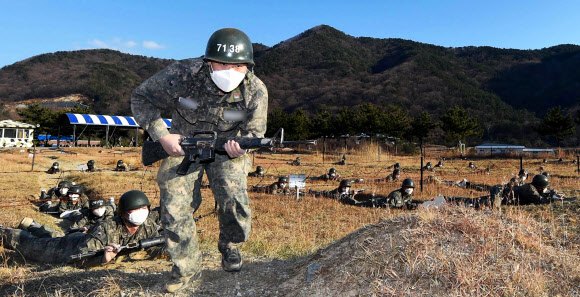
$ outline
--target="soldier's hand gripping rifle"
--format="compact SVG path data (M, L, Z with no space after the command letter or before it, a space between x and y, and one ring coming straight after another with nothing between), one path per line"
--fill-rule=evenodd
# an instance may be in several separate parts
M177 174L186 175L189 167L193 163L207 163L215 160L215 151L225 151L224 145L230 140L237 141L242 149L273 148L277 146L282 147L285 145L306 144L316 144L316 140L302 141L283 141L283 127L271 138L258 138L244 137L218 138L216 131L201 130L195 131L191 134L183 138L180 144L185 152L185 157L177 170ZM158 161L166 158L170 156L163 148L159 142L146 141L143 145L142 154L142 161L144 166L148 166ZM275 138L280 135L279 139Z
M139 241L134 243L130 243L124 246L120 246L119 250L143 249L164 244L165 240L163 236L159 236L161 237L157 237L139 240ZM69 262L73 262L92 257L104 255L106 249L102 249L97 251L92 251L82 254L75 254L70 256Z

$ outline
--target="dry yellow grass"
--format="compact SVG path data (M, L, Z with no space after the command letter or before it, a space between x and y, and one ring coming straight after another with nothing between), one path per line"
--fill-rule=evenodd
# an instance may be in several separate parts
M389 241L366 245L362 242L349 248L362 249L366 253L359 272L349 271L354 281L358 280L377 295L394 296L416 296L413 292L437 296L548 296L553 293L571 297L573 288L577 291L580 279L578 253L578 204L516 207L503 207L500 212L477 211L465 209L443 210L420 210L411 215L407 212L398 210L360 208L343 205L328 199L305 196L296 202L295 196L275 196L249 192L252 210L252 233L248 242L242 246L242 252L251 257L266 257L276 259L294 259L315 253L362 227L389 220L391 225L407 227L396 234L391 234ZM0 172L0 224L15 227L23 216L57 227L57 220L36 210L27 200L38 196L41 190L57 185L59 176L43 173L56 160L66 172L60 176L85 186L90 196L113 197L117 198L127 190L138 189L147 193L155 207L159 202L159 191L155 180L157 167L143 168L140 164L140 152L130 148L110 150L91 148L70 148L66 154L45 149L36 155L34 171L28 153L17 150L0 152L3 166ZM398 157L383 153L379 155L377 146L369 145L357 151L348 151L346 166L331 164L340 160L342 153L327 155L325 165L319 152L300 155L303 166L288 166L285 161L293 160L297 155L285 153L254 155L254 167L261 164L271 176L305 173L309 176L320 176L333 166L345 178L363 178L366 182L354 184L353 188L370 188L369 193L386 194L399 187L399 183L371 183L372 179L384 177L393 170L386 168L398 161L402 167L402 178L412 177L418 184L420 157ZM467 168L468 160L448 158L435 175L445 180L459 180L465 178L474 183L493 185L508 181L519 169L519 160L478 159L473 162L480 168L491 167L491 175L480 174ZM580 184L575 165L555 162L542 163L537 159L524 159L524 168L538 174L540 165L554 176L550 179L553 188L575 197ZM37 266L22 262L15 253L0 249L0 284L14 284L36 277ZM425 184L422 192L417 188L414 196L419 200L427 200L440 194L475 197L486 193L438 184ZM219 223L214 215L198 221L198 228L206 231L199 236L202 252L216 252ZM116 278L105 278L105 289L93 289L89 295L106 296L107 292L117 293L121 290ZM196 215L210 213L214 206L211 190L203 189L204 202ZM95 160L100 172L86 173L75 171L78 165L85 164L90 159ZM319 190L335 188L337 183L317 182L307 183L308 188ZM136 171L126 172L111 172L119 158ZM275 179L248 178L248 185L268 185ZM436 157L428 157L425 162L437 163ZM414 220L416 227L404 225ZM386 245L390 248L384 251L377 247ZM61 294L66 295L68 288L63 288ZM55 291L44 295L56 296ZM385 232L396 232L386 227ZM405 247L403 253L397 246Z

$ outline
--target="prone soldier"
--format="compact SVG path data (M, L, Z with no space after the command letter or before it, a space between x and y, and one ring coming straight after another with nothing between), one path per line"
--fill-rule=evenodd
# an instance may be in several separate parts
M95 161L93 160L89 160L86 165L87 165L86 173L87 172L96 172L97 170L95 166Z
M123 161L124 160L118 160L117 163L115 170L116 171L127 171L127 168Z
M142 192L134 190L125 193L120 197L119 206L120 215L114 217L109 220L100 221L86 233L79 232L71 233L61 237L38 237L25 230L4 227L0 228L0 235L6 248L19 251L20 254L28 260L34 260L40 262L58 264L72 263L76 259L80 259L79 265L91 267L107 263L119 255L125 254L123 247L134 244L146 239L159 238L158 242L163 243L164 241L159 232L159 212L150 210L150 203L146 195ZM162 247L157 246L146 251L152 255L159 255L162 251ZM92 254L96 256L86 258L78 257L87 254ZM29 229L30 225L25 228Z
M264 168L261 166L257 166L256 171L248 173L248 176L251 177L264 177Z
M350 200L348 204L356 206L365 207L384 207L404 209L415 209L418 205L412 201L412 196L415 186L414 180L410 178L406 178L402 183L401 188L393 191L386 197L379 197L363 201Z
M46 173L51 174L55 174L60 172L59 165L59 163L58 162L54 162L50 168L48 169Z
M312 177L309 179L314 180L323 180L326 182L331 181L335 181L339 179L340 177L335 168L330 168L328 173L322 175L317 177Z
M301 159L302 158L298 157L296 159L292 161L288 161L287 164L294 166L300 166L301 164Z
M254 186L252 189L253 192L261 192L269 194L281 194L288 195L290 194L290 190L288 187L288 177L286 176L280 176L277 181L268 186Z

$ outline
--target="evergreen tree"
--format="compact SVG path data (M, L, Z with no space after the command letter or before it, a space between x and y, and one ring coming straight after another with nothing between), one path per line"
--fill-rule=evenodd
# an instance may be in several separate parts
M297 109L290 115L288 123L289 123L288 128L285 128L285 139L288 138L289 140L294 139L294 140L307 139L310 137L310 131L312 124L310 120L306 114L302 109Z
M393 137L402 138L409 126L411 122L411 118L407 111L398 106L390 105L385 115L384 124L384 133L388 135Z
M560 142L566 137L575 134L575 127L573 119L570 115L566 115L561 111L561 106L557 106L550 109L547 114L543 117L539 127L536 129L541 135L553 137L556 141L559 148L560 146Z
M27 123L32 124L39 125L35 132L37 135L44 134L54 134L57 130L58 113L52 112L49 108L43 107L38 103L32 103L25 108L17 109L17 113L21 116L23 121Z
M271 137L272 136L281 128L287 128L288 124L288 120L289 118L288 114L281 109L274 109L268 116L267 125L267 129L266 134Z
M469 112L462 108L457 105L449 109L448 109L444 116L441 117L442 129L446 132L448 139L452 142L457 142L464 139L469 136L481 137L483 134L483 129L481 129L477 119L477 117L472 117Z
M316 138L324 136L329 136L333 134L332 127L332 120L333 122L332 114L328 111L326 106L318 111L315 117L312 122L314 128L311 132L312 137Z
M429 137L430 132L438 126L439 124L433 121L430 114L425 111L418 115L418 117L414 118L411 123L411 127L409 133L410 138L414 138L418 140L420 145L421 152L423 152L423 148L424 140Z

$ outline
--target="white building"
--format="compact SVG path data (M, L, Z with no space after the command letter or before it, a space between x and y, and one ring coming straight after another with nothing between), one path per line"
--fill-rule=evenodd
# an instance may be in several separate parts
M0 148L9 147L33 147L33 134L35 125L25 123L9 120L0 121Z
M505 144L489 143L485 143L475 147L477 154L508 154L525 155L540 155L548 153L555 155L553 149L533 148L526 148L525 146L517 145Z

